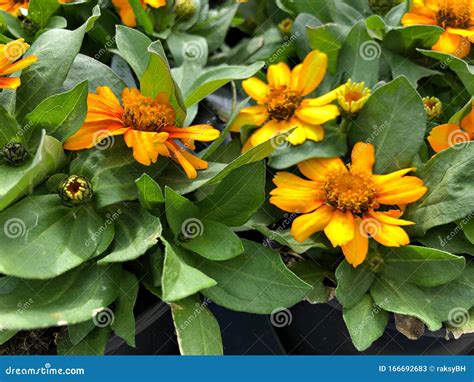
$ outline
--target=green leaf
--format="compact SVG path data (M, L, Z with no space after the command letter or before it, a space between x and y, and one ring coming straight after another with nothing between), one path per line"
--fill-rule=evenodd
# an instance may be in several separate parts
M339 53L338 66L338 71L344 74L344 80L353 79L351 80L358 82L364 81L368 87L372 87L378 81L379 75L379 60L381 52L381 47L379 43L371 38L367 30L364 22L360 21L359 23L355 24L349 33Z
M223 179L217 186L211 195L207 196L197 204L201 211L202 215L205 219L217 221L230 227L237 227L246 223L262 204L265 199L265 163L261 161L243 166L233 171Z
M208 289L203 290L202 293L216 303L229 309L251 313L264 314L269 314L278 308L287 308L303 300L312 289L310 285L304 282L287 269L278 254L271 250L251 241L243 240L245 252L240 256L232 260L216 262L207 260L197 262L196 266L217 281L217 285Z
M148 48L153 42L144 34L138 30L121 25L116 25L116 43L120 54L129 64L135 73L137 78L141 78L149 65L150 57L148 52Z
M431 287L442 285L447 283L459 277L463 270L466 262L464 257L456 256L446 252L430 248L411 246L404 246L397 248L383 248L381 253L384 253L384 265L381 274L383 278L392 278L401 282L408 282L418 286Z
M246 79L254 75L264 66L264 62L258 62L248 66L229 66L229 65L218 67L210 68L203 72L194 82L185 93L185 105L189 107L197 103L232 80L239 80Z
M474 309L468 311L458 310L457 312L457 316L453 315L451 322L447 326L447 332L451 333L455 339L459 339L462 335L467 334L474 333Z
M12 276L35 279L48 279L59 275L83 263L93 256L98 254L97 249L101 247L102 237L107 228L105 219L96 212L91 205L86 205L75 208L64 207L58 195L44 195L25 198L0 214L0 226L4 227L0 252L0 272Z
M375 147L376 153L375 173L387 173L404 168L411 167L411 163L423 144L426 127L426 113L421 99L417 92L405 77L400 77L379 88L373 93L357 118L349 134L351 143L362 142L372 143ZM406 140L409 135L410 139Z
M293 251L299 254L303 254L312 248L328 249L332 246L322 233L313 235L303 242L296 241L292 235L290 229L284 229L270 230L266 225L259 222L251 226L255 229L268 238L275 241L280 245L289 247ZM297 214L291 215L287 214L283 216L287 219L283 226L289 226L296 215ZM272 217L272 220L267 224L270 224L276 219ZM264 211L264 213L267 217L269 214Z
M115 142L114 147L108 148L106 146L80 152L76 159L73 160L70 167L70 173L86 176L92 182L96 203L100 207L105 207L121 201L131 201L138 199L138 190L134 182L145 172L151 176L156 176L163 164L159 162L153 166L144 166L135 161L132 155L132 151L123 142Z
M332 290L324 285L324 280L327 276L327 272L323 268L313 261L309 260L295 261L289 268L293 272L303 281L312 286L312 290L306 295L305 299L311 304L324 303L328 302Z
M352 267L345 259L338 267L336 271L337 288L336 289L336 296L341 305L348 309L353 307L358 304L370 288L376 275L362 265L356 268Z
M4 328L11 330L25 330L73 324L89 320L96 314L98 310L108 306L116 299L122 271L119 266L99 267L92 264L88 264L53 279L45 280L28 280L11 277L4 277L0 283L0 304L2 308L0 312L0 320ZM22 314L18 314L19 304L22 304Z
M59 1L55 0L31 0L28 9L28 19L32 21L38 25L40 29L45 28L50 18L56 11L60 5Z
M153 210L162 205L165 201L165 199L161 188L158 183L147 174L143 174L140 178L136 180L136 184L139 192L139 199L141 206L147 210Z
M424 198L408 207L405 219L415 221L416 225L409 229L414 236L421 236L430 228L449 223L465 217L470 211L474 211L474 189L472 185L474 177L474 168L471 163L474 155L474 142L467 142L443 151L431 158L420 172L419 176L428 188L428 192Z
M9 114L7 110L2 106L0 104L0 123L2 127L0 130L0 149L6 144L12 142L17 142L21 143L26 144L26 140L24 136L29 130L29 126L21 129L15 118Z
M91 332L81 341L77 344L73 344L68 336L64 336L59 340L57 348L58 355L78 356L81 355L104 355L106 347L111 331L109 327L103 328L97 327Z
M182 355L223 355L223 347L219 324L207 307L208 300L201 302L197 294L171 304L174 325L176 330L179 347Z
M344 37L341 27L336 24L326 24L315 27L308 27L307 30L308 39L312 49L316 49L327 54L328 58L328 68L331 74L336 74L337 68L338 57L343 44Z
M410 60L408 60L403 56L399 55L388 50L384 49L383 54L390 66L393 78L395 78L403 75L407 77L407 78L414 87L416 87L419 80L423 78L428 77L435 75L440 74L439 72L432 70L416 64Z
M150 35L152 35L154 31L154 29L153 22L140 1L141 0L129 0L129 3L132 8L136 18L137 22L138 25L144 28L145 32Z
M205 258L216 261L225 261L236 257L242 254L244 250L241 240L230 228L218 222L205 219L191 219L183 221L181 237L179 239L179 245L200 255Z
M16 330L0 330L0 345L2 345L4 344L16 335L19 332Z
M464 226L464 233L460 227L454 224L445 224L447 225L438 226L430 229L423 237L413 240L419 242L428 247L433 248L455 254L464 254L466 253L474 256L474 245L468 241L465 235L466 231Z
M325 127L326 135L323 141L317 142L306 140L306 142L298 146L286 145L285 146L276 150L269 159L269 166L279 170L291 167L302 161L313 158L324 158L343 157L347 152L347 136L337 128L333 128Z
M23 117L30 112L44 99L58 92L61 88L64 82L76 56L79 53L85 33L93 27L94 23L100 15L100 8L96 6L91 17L86 21L84 25L73 31L58 29L49 30L38 37L26 54L26 56L36 55L38 58L37 62L31 66L23 70L22 75L22 85L17 91L17 115Z
M150 57L149 64L147 68L140 79L140 84L142 95L155 99L159 94L163 93L167 95L172 106L176 114L176 123L178 127L184 122L186 115L186 109L183 102L181 92L174 80L173 80L167 58L160 41L156 41L149 46L148 50Z
M176 238L183 234L183 223L186 221L196 221L199 225L199 220L198 218L200 214L199 208L193 204L193 203L170 188L166 186L165 190L166 206L166 217L171 230Z
M194 191L205 185L211 185L219 183L225 177L233 171L244 165L260 161L269 156L275 149L275 142L280 140L282 136L278 136L271 140L267 141L253 148L237 158L227 165L218 163L209 163L209 170L199 171L197 179L191 180L188 179L179 165L171 163L165 171L160 176L157 180L162 187L168 186L180 194L186 194Z
M136 302L139 286L139 282L134 274L124 271L121 280L118 297L115 303L114 314L114 319L110 326L116 335L124 339L129 346L135 347L135 319L133 310Z
M2 175L2 180L0 184L0 211L3 210L16 200L31 191L31 189L43 181L46 176L58 170L64 165L66 159L61 143L54 138L45 135L44 134L34 157L28 160L22 165L18 167L14 167L4 164L0 164L0 171Z
M202 68L206 65L208 56L208 47L206 39L200 36L176 31L172 31L167 39L167 45L175 61L176 66L180 66L187 60L192 61L200 67L200 72L202 72Z
M92 332L96 327L93 320L89 320L80 323L68 326L68 332L69 340L72 345L77 345L86 338L88 334Z
M388 32L384 39L384 46L388 49L406 56L416 48L430 49L438 40L440 36L444 31L442 27L431 25L415 25L411 26L393 28Z
M444 53L420 49L419 51L424 55L435 59L441 62L441 69L445 69L448 67L457 74L469 94L474 94L474 66L467 63L467 62L452 55Z
M184 260L183 251L186 250L174 246L169 243L165 243L165 257L162 280L162 300L168 302L177 301L192 295L202 290L216 285L216 281L206 275L199 270L190 265Z
M473 220L471 215L467 221L465 221L466 219L463 220L461 225L465 236L469 241L472 244L474 244L474 218Z
M369 348L373 342L383 335L386 326L388 322L389 315L386 311L377 306L372 298L369 294L365 294L356 305L350 308L343 308L343 317L354 345L358 351L363 351Z
M100 264L130 261L144 255L147 250L156 245L161 234L162 230L160 219L139 208L133 208L135 205L125 205L115 210L110 209L110 213L107 216L107 222L115 223L116 233L108 255L97 262Z
M88 80L89 92L95 93L99 86L108 86L113 91L115 95L121 98L122 91L126 86L125 82L114 72L106 65L98 61L91 57L85 55L79 54L75 59L64 84L64 89L72 89L85 80Z
M430 331L435 331L441 328L443 322L448 321L456 310L463 309L468 310L474 306L474 264L468 264L465 269L462 275L455 280L449 283L438 287L426 288L384 277L377 277L372 286L370 292L376 303L385 310L392 312L416 317L425 323Z
M83 124L87 114L87 102L88 86L87 82L83 82L69 91L51 96L42 101L33 111L26 116L27 123L31 126L31 130L44 129L47 134L54 137L63 143L71 136L78 131Z

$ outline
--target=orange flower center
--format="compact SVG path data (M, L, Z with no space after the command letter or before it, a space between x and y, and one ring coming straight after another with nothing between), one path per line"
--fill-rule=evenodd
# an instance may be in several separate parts
M376 193L372 175L367 172L351 169L348 171L336 170L331 172L325 185L326 197L326 203L334 207L343 211L350 211L354 214L359 215L364 213L376 206Z
M444 28L450 27L457 28L466 29L471 26L474 8L472 0L439 0L439 8L436 15L437 23L440 26Z
M346 93L345 92L344 97L346 102L350 103L355 102L361 99L363 95L362 96L361 92L355 91L350 91Z
M124 93L122 97L122 101L124 109L123 121L126 126L135 130L153 132L158 132L163 128L174 124L175 115L172 107L151 98L141 95L138 90L134 89Z
M267 109L269 113L271 118L277 120L287 120L293 117L302 100L300 95L296 92L292 90L287 88L287 86L283 86L276 88L271 86L269 93L267 97Z

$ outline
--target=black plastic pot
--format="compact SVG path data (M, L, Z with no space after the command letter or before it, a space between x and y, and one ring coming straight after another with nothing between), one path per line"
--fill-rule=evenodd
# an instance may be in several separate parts
M360 354L353 345L342 317L341 307L335 300L329 303L312 305L308 303L300 303L290 309L292 316L292 321L290 325L276 329L280 339L288 354L311 355L327 355L338 354L351 355ZM474 354L474 334L467 334L456 340L445 340L445 330L434 332L426 331L423 337L416 341L410 340L396 330L392 317L383 335L369 348L362 354L399 355L463 355Z
M285 354L285 350L281 344L267 316L242 313L231 311L211 303L210 308L218 321L221 329L225 355L276 355ZM106 351L106 355L179 355L179 350L177 342L170 309L166 303L155 303L154 305L137 316L136 323L136 348L129 347L121 338L114 336L109 340Z

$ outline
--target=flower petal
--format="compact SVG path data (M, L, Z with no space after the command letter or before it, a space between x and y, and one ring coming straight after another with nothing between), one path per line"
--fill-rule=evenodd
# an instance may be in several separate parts
M362 232L361 225L362 220L358 216L354 220L354 235L353 239L346 244L341 246L343 252L346 259L348 263L352 265L354 268L363 263L366 257L368 252L369 242L368 236Z
M296 218L293 223L291 229L291 234L298 242L302 242L309 238L313 234L317 232L322 231L331 220L334 210L331 206L323 205L314 212L307 214L302 215Z
M241 128L246 125L259 126L266 122L269 116L266 107L261 105L257 105L242 109L232 123L229 131L236 132L240 132Z
M21 59L14 63L3 68L0 72L0 76L8 75L23 69L30 66L37 61L37 57L35 56L28 56L28 57Z
M396 218L392 216L390 212L383 212L369 211L368 214L371 217L378 220L379 221L386 224L402 226L413 225L416 223L409 221L405 220Z
M461 125L462 129L470 134L471 139L474 139L474 100L472 103L472 108L470 112L463 119L461 123Z
M385 246L392 247L397 247L410 244L410 240L407 234L403 229L398 226L381 223L377 230L374 233L373 237L376 241Z
M161 133L140 131L129 129L124 135L125 141L128 147L133 147L133 155L136 161L146 166L148 166L157 161L159 153L158 144L166 142L168 138L168 134L163 132Z
M459 141L460 139L469 140L470 138L468 134L464 132L456 125L448 123L449 124L440 125L432 129L427 139L431 146L435 152L439 152L450 147L452 145Z
M302 104L296 112L296 116L301 120L307 123L314 125L319 125L334 119L338 117L340 114L338 107L335 105L330 104L325 106L313 107L307 107Z
M339 158L314 158L301 162L297 165L301 173L311 180L320 181L326 181L329 172L336 171L348 171L343 161Z
M21 79L18 77L0 77L0 89L11 89L13 90L18 88L21 84Z
M128 128L125 128L122 124L114 123L109 123L89 124L85 123L75 134L67 139L64 143L64 149L69 150L79 150L91 148L98 144L103 140L110 136L121 135L127 132Z
M357 142L353 148L351 156L352 168L365 171L372 172L372 169L375 162L375 154L374 145L361 142Z
M457 34L447 32L443 32L439 38L436 44L432 46L433 50L454 55L460 58L465 58L469 54L470 50L470 44L469 40Z
M302 64L301 72L299 74L297 90L303 97L307 95L316 89L323 79L326 73L328 61L328 58L326 54L316 50L314 50L307 55Z
M267 96L268 90L268 85L256 77L252 77L242 82L242 86L245 92L253 99L259 103L264 103Z
M336 210L333 215L329 223L324 230L325 234L331 242L334 247L344 245L351 241L354 237L354 217L350 211L343 212L340 210Z
M378 188L378 192L376 198L377 202L388 205L396 205L412 203L418 200L425 195L428 190L424 185L423 181L419 178L411 176L404 176L398 180L385 184Z
M291 83L291 71L288 65L282 61L274 65L270 65L267 72L267 76L269 85L275 88L285 87L289 87Z
M197 125L191 126L184 128L169 126L161 130L167 133L171 139L189 139L201 141L206 142L212 141L218 138L220 134L220 131L207 124Z

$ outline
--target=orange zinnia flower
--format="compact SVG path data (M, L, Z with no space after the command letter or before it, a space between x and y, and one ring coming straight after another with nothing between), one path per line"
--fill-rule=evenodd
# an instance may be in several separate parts
M134 27L137 25L134 11L128 0L112 0L113 4L117 10L123 23L130 27ZM166 0L139 0L144 9L148 5L155 8L158 8L166 5Z
M133 157L140 163L147 166L156 163L159 155L170 157L181 165L189 178L194 179L197 175L196 169L204 169L208 168L208 163L188 152L182 145L178 145L177 140L182 142L188 148L194 148L193 140L206 141L213 141L219 136L220 132L209 125L198 125L185 128L175 127L175 113L166 95L160 94L154 99L143 96L139 90L126 88L122 94L122 105L109 87L97 87L97 94L89 92L88 101L88 113L84 124L79 131L67 140L64 145L65 149L76 150L91 148L110 136L123 135L126 145L133 148Z
M27 9L28 9L30 1L31 0L0 0L0 10L6 11L7 12L17 17L20 13L20 8ZM63 4L71 2L74 0L57 0L62 4Z
M242 82L243 88L248 95L256 101L258 105L244 108L237 117L231 127L231 131L239 132L242 126L249 125L262 126L253 133L243 147L244 152L280 134L296 128L287 138L287 141L294 145L303 144L306 140L321 141L324 137L324 131L321 125L339 116L338 106L329 104L337 98L337 92L333 91L315 99L303 99L315 90L324 78L327 67L327 55L316 50L309 53L302 63L291 70L287 64L282 62L274 65L270 65L267 72L268 84L255 77L249 79Z
M419 25L438 25L445 29L438 41L432 48L433 50L455 55L460 58L464 58L469 54L471 42L474 42L474 4L473 0L415 0L411 11L405 14L401 21L404 26Z
M21 84L21 79L18 77L6 77L6 76L28 67L38 60L36 56L30 56L20 59L23 54L28 50L29 46L23 39L18 39L5 44L0 44L0 89L17 89Z
M456 144L474 140L474 100L472 103L472 109L467 116L462 119L460 125L449 123L437 126L431 132L427 139L435 152L439 152Z
M303 214L294 220L290 232L296 240L302 242L315 233L323 230L334 247L340 246L348 262L356 267L364 261L368 253L369 237L373 238L382 245L393 247L409 244L410 240L407 234L400 226L415 224L412 222L400 219L401 213L400 209L390 209L378 210L383 205L391 206L398 205L401 209L407 204L418 200L428 191L422 180L416 177L405 175L416 168L403 169L387 175L376 175L372 173L375 158L373 145L359 142L354 147L352 154L352 165L346 166L340 158L311 159L298 164L299 171L311 180L306 180L287 172L278 172L273 180L277 187L271 193L270 202L284 211Z

